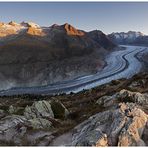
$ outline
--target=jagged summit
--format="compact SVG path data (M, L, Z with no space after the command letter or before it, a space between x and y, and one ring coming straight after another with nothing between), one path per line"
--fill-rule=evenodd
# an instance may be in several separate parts
M140 32L133 31L129 31L127 32L114 32L108 35L108 36L114 43L121 44L133 44L134 43L136 39L140 37L140 38L146 36L146 35Z
M114 36L113 35L117 38L135 38L140 36L144 36L144 34L140 32L133 31L129 31L127 32L114 32L110 34L110 35Z
M54 24L50 26L50 28L54 28L60 26L58 24Z
M67 23L63 24L65 25L62 25L66 31L68 35L73 35L82 36L86 34L82 31L78 30L74 27L71 25Z
M21 25L13 21L10 21L8 24L12 26L16 26Z
M4 25L7 26L5 25L15 26L13 27L18 26L29 27L33 27L37 28L41 27L39 25L33 22L24 22L24 21L20 23L18 23L14 21L11 21L7 23L1 22L0 21L0 26Z
M41 27L37 24L33 22L24 22L24 21L20 23L21 26L28 27L40 28Z
M15 21L9 21L11 22L7 23L0 22L0 37L6 37L10 35L17 34L20 32L24 31L25 32L28 34L38 36L42 36L47 35L51 32L50 29L55 29L63 32L70 36L82 36L86 35L86 32L84 31L80 31L82 30L77 29L68 23L66 23L62 25L54 24L49 27L42 27L37 24L33 22L24 22L24 21L20 23L16 23ZM25 31L26 30L28 31Z

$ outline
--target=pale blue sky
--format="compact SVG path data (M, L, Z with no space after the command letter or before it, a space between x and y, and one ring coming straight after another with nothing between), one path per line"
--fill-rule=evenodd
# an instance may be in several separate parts
M148 35L148 2L143 3L115 2L91 2L87 3L81 2L12 2L0 2L0 21L4 22L8 22L11 20L18 22L27 21L32 21L37 23L43 26L49 26L55 23L59 24L63 24L67 22L80 29L88 31L97 29L102 31L106 33L117 32L127 31L131 30L140 31Z

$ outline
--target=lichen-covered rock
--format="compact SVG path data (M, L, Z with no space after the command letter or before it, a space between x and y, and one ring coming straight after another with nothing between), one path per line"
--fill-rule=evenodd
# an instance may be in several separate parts
M90 118L79 125L74 129L74 131L72 139L72 145L75 146L108 146L106 145L113 146L119 145L122 146L130 146L137 145L135 146L143 145L145 144L141 137L142 137L143 131L144 128L148 119L146 114L134 104L132 103L120 103L116 108L112 109L102 112L90 117ZM124 140L126 136L127 140Z
M42 118L58 118L62 119L66 117L69 113L69 112L61 102L55 99L51 100L53 101L44 101L46 100L41 101L37 101L32 104L32 106L28 106L25 108L24 115L27 119Z
M47 117L51 118L54 118L54 116L53 112L51 108L51 104L50 103L52 102L48 101L42 100L44 101L38 101L34 102L32 106L28 106L25 108L24 115L27 119L42 118L49 118Z
M52 124L49 120L41 118L36 118L28 120L29 123L28 124L34 129L51 129L52 125Z

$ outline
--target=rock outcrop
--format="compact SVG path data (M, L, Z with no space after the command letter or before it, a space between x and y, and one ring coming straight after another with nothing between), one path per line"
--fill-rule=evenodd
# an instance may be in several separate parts
M131 146L145 146L146 144L146 140L142 137L147 137L143 135L145 135L147 128L148 118L147 114L141 109L147 109L148 102L148 98L147 94L142 94L138 92L132 92L124 89L110 96L104 96L98 99L96 103L97 104L101 107L104 107L106 111L97 114L91 117L87 120L81 124L77 126L74 130L74 134L72 140L72 145L77 146Z
M37 101L32 104L32 106L28 106L25 108L24 115L27 119L42 118L66 118L69 113L69 112L61 102L57 100L47 101L43 100L41 101Z
M117 146L115 145L122 146L136 146L145 145L144 141L141 139L143 132L144 129L148 120L148 116L140 109L132 103L120 103L115 109L102 112L95 115L91 117L87 120L78 126L74 129L74 134L72 140L72 145L77 146L108 146L106 145L113 146Z
M35 123L27 120L25 117L16 115L10 115L12 116L7 116L0 121L0 145L6 146L5 145L9 146L13 146L18 145L16 146L29 145L40 145L44 146L49 144L49 142L55 137L51 134L54 132L51 132L48 128L48 131L46 126L45 128L47 122L43 121L39 121L44 125L40 126L39 127L39 123ZM38 129L39 130L34 130L34 129ZM43 129L44 127L44 130L40 130ZM33 129L31 128L32 126L33 128ZM45 130L46 128L46 132Z
M119 92L114 94L115 95L109 96L104 96L98 99L96 103L101 106L106 107L111 107L109 106L113 107L116 104L120 102L132 102L142 106L147 106L148 104L148 94L142 94L138 92L132 92L124 89Z
M53 112L51 108L50 101L36 101L38 102L34 102L32 106L28 106L25 108L24 115L27 119L42 118L48 118L46 117L54 118L54 116Z
M39 37L44 36L45 36L45 34L41 28L39 28L29 27L27 31L27 34L35 36L41 36Z
M4 118L0 120L0 142L1 144L5 143L9 145L11 145L11 143L16 145L20 145L21 142L22 144L22 138L25 134L27 129L24 125L25 121L28 121L22 116L12 115L14 116L7 116Z
M46 100L40 101L35 101L31 106L21 107L16 107L12 105L8 108L7 113L3 110L0 110L0 145L5 145L9 146L14 145L20 146L25 145L40 145L44 146L49 144L52 140L54 137L53 133L57 131L55 130L54 129L55 123L61 124L57 121L56 117L57 118L61 118L64 119L68 115L68 111L65 107L61 102L54 99L55 100L49 101L44 101ZM25 115L18 115L20 114L19 110Z
M55 119L56 118L65 119L69 114L69 112L61 102L56 99L54 100L52 100L50 104L51 104L52 111L53 111Z
M67 22L65 25L64 23L64 27L65 29L67 34L70 35L75 35L73 36L77 35L75 36L81 36L85 35L84 31L80 31L75 28L69 24Z

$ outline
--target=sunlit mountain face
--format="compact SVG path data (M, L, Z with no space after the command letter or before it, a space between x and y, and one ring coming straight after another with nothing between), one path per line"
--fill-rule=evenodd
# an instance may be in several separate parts
M79 30L67 23L63 25L53 25L48 27L42 27L32 22L27 22L17 23L12 21L9 23L1 23L0 28L0 50L1 58L0 56L1 73L0 77L1 83L1 90L19 86L19 87L42 86L46 85L51 84L65 80L71 80L78 77L95 73L103 67L105 63L104 58L107 53L111 52L116 45L102 32L97 30L95 31L88 32L81 30Z

